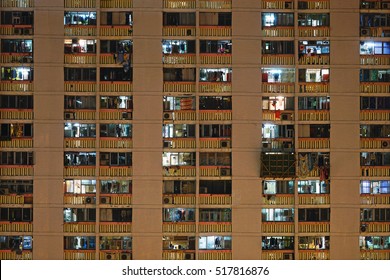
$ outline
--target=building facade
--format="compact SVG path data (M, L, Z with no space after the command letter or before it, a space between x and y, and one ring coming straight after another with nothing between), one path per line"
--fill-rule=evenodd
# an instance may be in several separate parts
M127 259L202 260L248 259L289 260L390 259L390 1L372 0L90 0L2 0L0 4L0 126L0 259L123 260Z

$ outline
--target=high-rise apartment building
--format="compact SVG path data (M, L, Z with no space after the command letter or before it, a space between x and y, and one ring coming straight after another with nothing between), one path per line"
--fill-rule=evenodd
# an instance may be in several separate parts
M241 259L310 260L345 259L390 259L390 1L378 0L35 0L0 0L0 127L0 259L187 259L210 260Z

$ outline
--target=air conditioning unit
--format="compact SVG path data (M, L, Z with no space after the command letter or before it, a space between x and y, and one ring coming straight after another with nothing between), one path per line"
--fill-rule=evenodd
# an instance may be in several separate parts
M105 257L107 260L111 260L114 259L112 254L107 253Z
M229 168L221 168L220 171L220 176L231 176L231 169Z
M381 143L382 148L390 148L390 141L382 141L382 145Z
M231 147L231 143L230 140L221 140L220 144L221 148L229 148Z
M32 29L28 28L24 28L23 31L23 35L32 35Z
M122 119L128 120L132 120L132 112L122 112Z
M163 198L163 203L166 204L173 204L173 197L171 196L167 196Z
M294 258L294 257L293 253L283 253L283 260L293 260Z
M131 258L131 254L129 253L122 253L121 256L121 260L130 260Z
M163 115L163 119L166 120L173 120L173 113L171 112L165 112Z
M64 119L71 120L69 119L74 119L75 117L74 118L74 113L65 113L64 115Z
M361 224L360 229L361 232L366 232L367 230L367 225L365 224Z
M14 35L22 35L23 33L23 29L21 28L14 28Z
M186 253L184 256L184 259L187 260L194 260L195 258L195 254L190 253Z
M371 36L371 30L368 28L362 28L360 32L360 35L364 37Z
M171 141L164 141L163 144L163 148L171 148Z
M293 117L292 113L282 113L280 117L282 121L283 120L291 120L293 119L292 115Z
M292 9L293 7L293 3L291 2L285 2L285 9Z
M100 200L100 204L110 204L110 197L101 197Z
M192 31L192 29L187 29L186 34L188 36L193 36Z
M94 202L94 198L92 197L86 197L85 202L87 204L93 204Z

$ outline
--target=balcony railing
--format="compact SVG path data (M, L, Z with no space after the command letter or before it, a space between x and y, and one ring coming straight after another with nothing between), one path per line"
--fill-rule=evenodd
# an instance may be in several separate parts
M132 258L132 251L128 250L101 250L99 253L99 259L102 260L131 260Z
M373 83L367 82L361 82L360 85L360 92L363 93L390 93L390 83L383 83L377 82Z
M298 195L299 199L299 204L302 205L317 205L330 204L330 195L328 194L300 194Z
M64 148L95 148L96 140L95 138L65 138L64 141Z
M281 120L288 120L292 121L294 118L294 111L286 110L280 111L282 110L262 110L262 116L263 120L268 120L272 121Z
M34 7L34 0L2 0L0 3L0 7L3 8L30 8ZM2 259L1 257L0 259Z
M12 194L10 195L0 195L0 204L32 204L33 195L16 195Z
M101 194L100 199L100 204L121 205L131 205L132 203L132 195L130 194Z
M232 223L230 222L199 222L198 227L198 231L202 233L206 233L213 232L218 233L231 232L232 230Z
M99 232L102 233L131 233L132 229L132 223L130 222L100 222L99 227Z
M22 254L18 254L13 250L0 250L0 259L3 260L32 260L32 251L30 250L24 250L20 253Z
M360 250L360 259L363 260L389 260L390 258L390 250Z
M182 260L195 259L195 250L163 250L162 257L163 260Z
M0 148L32 148L33 146L33 139L31 138L24 138L18 139L19 138L14 138L10 140L4 140L6 141L0 140Z
M262 35L265 37L294 37L294 28L293 26L291 27L263 27L262 31Z
M195 36L196 31L196 27L194 26L164 26L163 29L163 36Z
M390 119L390 110L361 110L360 113L360 120L363 121L389 121Z
M322 55L309 56L305 56L305 55L299 58L299 64L302 65L329 65L330 63L330 56L326 54L320 54Z
M262 85L262 89L263 93L294 93L295 89L295 84L293 83L269 83L263 82Z
M196 147L196 139L194 138L163 138L164 146L164 148L177 149L195 149ZM169 145L167 146L165 146L165 145Z
M32 81L0 81L0 91L8 91L27 92L31 92L34 90L33 83Z
M262 61L261 63L265 65L294 65L295 63L295 58L293 54L263 54L262 57Z
M101 26L100 29L100 36L112 36L121 37L126 36L124 37L132 36L133 31L132 26L127 25L125 26L117 26L114 25L110 26Z
M232 27L230 26L199 26L200 36L215 37L228 37L232 36Z
M301 138L301 137L298 139L298 143L299 149L329 149L330 147L330 139L328 138Z
M261 259L264 260L293 260L294 258L294 251L292 250L263 250L261 255Z
M96 118L96 113L94 110L90 110L80 109L74 110L65 109L64 119L67 120L95 120Z
M361 166L361 176L364 177L386 177L390 176L390 166Z
M163 2L164 8L173 9L195 9L196 7L196 1L194 0L164 0Z
M387 148L390 140L390 138L361 138L360 141L360 145L361 149L380 149Z
M366 233L386 233L390 232L390 222L360 222L365 225L366 225Z
M229 194L200 194L199 197L199 204L202 205L228 205L232 204L232 196Z
M164 167L163 170L163 175L169 177L195 177L196 175L196 170L195 166L171 166L169 167Z
M299 110L298 113L298 120L301 121L329 121L330 119L330 112L327 110Z
M15 166L7 165L9 166L4 165L2 166L0 166L0 176L33 176L34 172L33 166Z
M198 260L232 260L232 254L231 250L200 250L202 251L198 251Z
M220 177L231 176L231 170L230 166L201 166L200 169L200 176L203 177Z
M64 260L95 260L96 256L95 250L64 250Z
M231 9L232 7L232 0L200 0L199 3L199 8L204 9Z
M294 203L294 195L292 194L264 194L263 197L263 204L268 205L293 205Z
M91 204L95 204L95 200L96 198L94 194L93 195L77 194L64 194L64 204L79 205Z
M15 120L19 119L24 120L32 120L33 118L33 110L31 109L0 109L0 119L10 119Z
M292 222L262 222L262 233L294 233L294 223Z
M201 121L228 121L232 120L232 111L230 110L205 110L199 112L199 117Z
M329 260L330 258L329 250L299 250L298 255L298 259L301 260Z
M298 29L298 36L301 37L329 37L330 35L330 27L319 27L299 26Z
M97 31L96 26L82 26L74 25L76 26L68 25L64 27L64 35L67 36L95 36L97 35Z
M361 32L361 37L388 37L390 32L390 27L365 27L361 29L360 34Z
M133 145L132 139L124 138L114 138L116 137L110 138L105 138L100 138L100 148L119 149L131 149Z
M229 138L200 138L200 148L203 149L220 149L222 148L227 149L231 148L231 139Z
M196 111L194 110L177 110L172 112L164 111L164 120L171 121L169 120L182 121L195 121L196 119Z
M27 36L32 36L34 32L34 29L32 25L0 25L0 35L8 35Z
M67 81L65 81L64 86L64 91L67 92L95 92L96 90L96 83L94 82L89 82L83 81L77 82L71 81L73 82Z
M362 194L360 195L361 199L361 204L370 205L389 205L390 203L390 195L388 194L378 194L372 195L366 194Z
M202 53L199 55L200 59L200 63L203 64L208 64L227 65L232 64L232 55L230 54L208 54Z
M390 63L390 55L360 55L360 64L363 65L389 65Z
M67 233L95 233L95 222L76 222L74 223L64 223L63 227L63 231Z
M96 64L96 55L94 54L65 54L64 57L64 63L67 64Z
M298 225L298 232L301 233L321 233L326 232L324 233L330 232L330 223L328 222L299 222Z
M117 64L115 57L114 59L114 54L108 53L102 53L104 54L100 54L99 60L100 64Z
M307 8L308 9L329 9L330 7L330 0L299 0L299 2L306 2Z
M5 221L7 222L0 222L0 232L32 232L33 230L33 226L32 222L11 222Z
M263 0L262 2L261 0L262 7L260 8L265 9L293 9L293 5L294 1L292 0Z
M33 63L33 60L32 53L1 53L0 56L0 63L13 63L24 64L22 65Z
M163 222L162 231L165 233L195 233L196 229L196 226L194 222Z
M65 0L65 7L68 8L96 8L96 0Z
M191 92L195 92L196 88L196 86L195 82L178 82L180 81L174 82L166 82L166 80L163 84L163 91L166 92L179 92L184 93Z
M163 63L166 64L195 64L196 62L196 58L195 54L164 54L163 57Z
M100 176L117 177L128 177L132 176L132 167L110 166L101 166L99 169L99 174Z
M216 93L231 92L232 88L231 87L231 82L200 82L199 85L199 92L204 93Z
M94 166L67 166L69 167L64 167L64 168L63 172L65 177L70 176L95 176L95 171L96 167Z
M132 0L100 0L100 8L132 8Z
M132 92L133 88L132 87L132 82L130 81L124 82L116 81L114 82L100 82L99 84L99 88L100 92Z
M329 83L325 82L314 82L310 83L299 83L299 92L302 93L325 93L329 92Z
M166 194L164 195L163 196L163 203L165 204L184 205L192 205L196 204L196 199L195 194Z

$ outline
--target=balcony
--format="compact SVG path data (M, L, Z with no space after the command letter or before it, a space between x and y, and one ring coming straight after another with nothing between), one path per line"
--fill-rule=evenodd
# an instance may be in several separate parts
M294 233L294 223L292 222L262 222L262 233Z
M112 25L114 26L109 25L111 26L101 26L100 29L100 36L105 37L111 36L120 37L125 37L132 36L133 31L132 26L127 25L125 26L118 26Z
M314 27L310 26L299 26L298 29L298 36L301 37L329 37L330 35L330 27L324 26L321 27L321 26Z
M299 110L298 113L298 120L301 121L311 121L309 122L316 121L329 121L330 119L330 112L327 110Z
M387 148L389 143L389 138L361 138L360 141L360 148L363 149L380 149Z
M232 254L231 250L202 250L198 251L198 260L232 260Z
M363 65L389 65L390 63L390 55L360 55L360 64Z
M64 119L67 120L95 120L96 118L96 112L93 110L81 110L83 109L77 110L69 110L65 109L64 115Z
M70 167L64 167L64 174L62 174L66 177L81 176L95 176L95 171L96 167L94 166L85 166L79 167L73 166L75 167L68 166Z
M263 204L266 205L293 205L294 203L294 195L292 194L269 194L265 195L264 193L263 198Z
M81 53L79 54L65 54L64 57L64 63L67 64L96 64L96 55L94 54L85 54Z
M390 176L390 167L384 166L361 166L361 176L364 177L386 177Z
M262 32L262 36L267 37L294 37L294 27L286 26L288 27L263 27Z
M284 121L288 120L292 121L294 118L294 111L284 110L283 111L279 110L262 110L262 118L263 120L274 121L282 120Z
M5 221L7 222L0 222L0 232L32 232L33 230L33 226L32 222L11 222Z
M94 138L65 138L64 141L64 148L95 148L96 139Z
M329 9L330 7L330 0L300 0L298 1L302 3L300 4L306 8L304 9Z
M65 8L96 8L96 0L65 0Z
M295 1L289 0L263 0L262 2L261 0L262 7L260 8L265 9L293 9L293 2Z
M329 250L299 250L298 255L298 259L301 260L328 260L330 259L330 255Z
M361 110L360 113L360 120L363 121L389 121L390 119L390 110Z
M199 29L200 36L213 37L231 37L232 35L232 27L230 26L200 26Z
M73 25L68 25L64 27L64 35L67 36L97 36L96 26L80 26L76 25L72 26Z
M295 91L295 84L293 83L269 83L263 82L262 85L262 89L263 93L294 93Z
M390 222L360 222L366 226L365 229L365 233L386 233L390 232Z
M114 138L116 137L110 138L105 138L107 137L103 138L100 138L100 148L117 149L130 149L134 146L133 145L132 139L124 138Z
M163 84L163 91L166 92L174 92L187 93L191 93L196 91L196 86L195 82L166 82L166 80Z
M131 205L132 203L132 195L130 194L101 194L100 199L100 204L119 205Z
M229 138L200 138L200 148L203 149L230 149L231 147L231 139Z
M232 111L230 110L204 110L199 112L199 119L202 121L231 121L232 119Z
M201 233L220 233L231 232L232 230L232 223L230 222L199 222L198 225L198 231Z
M390 258L390 250L360 250L360 259L363 260L389 260Z
M163 142L164 144L164 148L175 149L195 149L196 147L196 139L194 138L164 138Z
M22 65L33 63L32 53L1 53L0 56L0 63L4 64L7 63L11 63L24 64Z
M200 63L203 64L207 64L224 65L228 65L232 64L232 55L230 54L202 54L201 52L200 57Z
M10 194L12 195L0 195L0 204L32 204L33 196L31 195L14 195Z
M390 27L386 26L382 26L380 27L365 27L360 29L361 38L362 37L388 37L390 32Z
M192 205L196 204L196 199L195 194L173 194L175 195L169 194L171 195L163 195L163 202L164 204L183 205Z
M166 64L195 64L196 62L196 55L194 54L163 54L163 63Z
M301 149L316 149L314 150L321 149L329 149L330 147L330 139L328 138L300 138L302 137L298 138L298 148Z
M31 92L34 90L33 83L32 81L6 81L2 80L1 82L0 80L0 91L8 91L27 92Z
M200 194L199 197L199 204L202 205L231 205L232 203L232 196L229 194Z
M328 194L299 194L298 196L300 205L319 205L330 204L330 195Z
M390 83L370 82L360 82L360 92L363 93L390 93Z
M310 56L306 56L304 55L299 58L299 64L302 65L329 65L330 63L330 56L326 54L322 54L320 55Z
M191 259L191 260L195 259L195 250L164 250L162 255L162 259L165 260L187 260Z
M103 250L99 252L99 259L102 260L131 260L132 258L132 252L127 250L126 251L122 250Z
M95 260L96 256L95 250L64 250L64 260Z
M99 169L99 174L100 176L117 177L128 177L132 176L132 167L110 166L101 166Z
M366 194L362 194L360 195L361 199L361 204L368 205L389 205L390 203L390 195L386 194L380 194L372 195Z
M231 82L199 82L199 92L204 93L218 93L231 92Z
M0 3L0 7L3 8L30 8L34 7L34 0L2 0ZM2 259L1 256L0 259Z
M194 222L163 222L162 231L165 233L195 233L196 229L196 226Z
M163 36L195 36L196 31L196 27L194 26L164 26L163 29Z
M232 7L232 0L211 0L205 1L207 0L200 0L199 3L199 8L204 9L231 9Z
M0 176L32 176L34 175L34 171L33 166L15 166L9 165L10 166L4 165L2 165L4 166L0 166Z
M196 167L194 166L170 166L168 167L164 167L163 172L163 176L170 177L195 177L196 175Z
M298 232L301 233L325 233L330 232L330 223L328 222L299 222L298 225Z
M95 222L76 222L74 223L64 223L63 228L63 232L70 233L95 233Z
M100 0L100 8L132 8L132 0Z
M293 54L263 54L261 63L264 65L294 65L295 63L295 58Z
M23 250L21 254L17 254L14 250L0 250L0 259L3 260L32 260L32 251L28 250Z
M10 140L0 140L0 148L33 148L33 139L31 138L13 138ZM5 118L0 118L3 119ZM0 115L1 117L1 113Z
M94 82L88 82L80 81L82 82L69 81L65 81L64 86L64 91L67 92L95 92L96 90L96 83Z
M0 109L0 119L19 120L17 119L24 120L32 120L33 118L33 110L31 109Z
M196 0L164 0L163 3L163 7L169 9L195 9L196 7Z
M171 111L166 111L163 113L163 117L164 121L169 121L173 120L178 121L195 121L196 119L196 111L194 110L175 110L177 111L169 112Z
M79 205L91 204L91 203L95 204L95 195L91 195L71 194L64 194L64 204Z
M261 259L264 260L293 260L294 258L294 251L292 250L263 250L261 255Z
M100 92L132 92L132 82L122 82L117 81L113 82L100 82L99 84L99 88Z
M32 25L0 25L0 35L7 35L28 36L32 36L34 32L33 33L34 30Z
M328 82L324 82L320 83L319 82L305 83L300 82L299 85L299 92L302 93L328 93L329 91L329 84Z
M100 222L99 227L99 232L102 233L131 233L132 229L132 223L130 222Z

